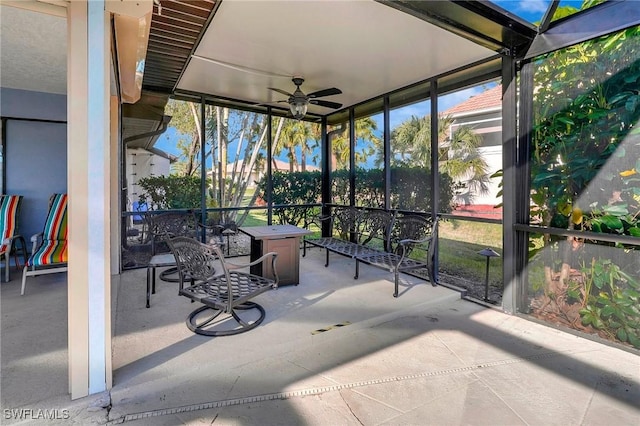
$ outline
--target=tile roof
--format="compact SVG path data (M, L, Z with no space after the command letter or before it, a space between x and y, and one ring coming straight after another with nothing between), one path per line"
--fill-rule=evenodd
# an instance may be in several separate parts
M454 106L443 112L443 114L450 115L459 114L465 112L484 110L501 106L502 100L502 94L501 85L498 85L493 88L472 97Z

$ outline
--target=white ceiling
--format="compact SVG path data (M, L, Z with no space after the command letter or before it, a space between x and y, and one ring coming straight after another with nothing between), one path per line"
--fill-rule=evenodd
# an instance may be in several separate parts
M349 106L436 75L494 55L494 52L419 19L372 0L304 1L256 0L252 1L224 0L194 54L212 59L219 63L193 58L177 85L177 89L257 103L268 103L286 99L285 95L266 89L272 86L292 93L295 88L290 77L301 76L305 79L302 90L307 93L332 87L342 89L342 94L322 98ZM62 94L66 93L66 18L0 4L0 86L4 87ZM330 113L332 109L311 105L308 111L320 114ZM287 104L272 104L283 107Z
M67 77L66 70L67 31L65 18L4 5L0 5L0 87L27 90L59 94L66 94Z
M341 89L344 94L321 98L349 106L473 62L495 55L494 51L489 50L426 22L371 0L311 1L235 1L225 0L221 4L194 55L212 59L217 63L193 57L177 86L178 89L258 103L266 103L286 100L286 96L267 89L272 86L293 93L292 76L301 76L306 80L301 89L306 93L333 87ZM321 114L328 114L332 109L310 105L309 111Z

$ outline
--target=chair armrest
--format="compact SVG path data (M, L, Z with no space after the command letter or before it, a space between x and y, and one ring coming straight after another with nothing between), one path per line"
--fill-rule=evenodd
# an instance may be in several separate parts
M304 228L308 229L310 224L314 224L320 227L322 226L322 222L325 221L329 220L330 222L334 221L332 216L315 216L308 220L305 220L304 227Z
M411 239L405 239L401 240L398 244L401 249L399 264L402 263L411 251L413 246L420 246L421 244L430 243L430 248L433 246L431 245L434 235L432 234L424 238L419 240Z
M197 226L201 228L203 228L207 230L219 230L220 232L226 228L222 225L218 224L211 225L207 225L201 222L197 222Z
M404 247L404 246L413 245L417 245L429 242L433 237L433 235L429 235L429 236L419 240L411 239L404 239L400 241L399 242L400 245Z
M238 264L230 262L225 260L224 263L228 270L243 269L255 265L262 263L270 257L271 257L272 269L276 286L277 286L279 282L279 278L276 267L276 262L278 254L275 252L268 252L259 258L249 263L245 264Z
M41 243L44 234L42 232L37 234L32 235L31 239L30 240L32 244L32 248L31 253L35 253Z
M276 252L268 252L259 258L249 263L243 264L234 263L229 261L225 259L224 263L228 266L228 269L232 270L236 269L240 269L256 265L257 264L263 263L263 262L272 255L274 259L278 256Z

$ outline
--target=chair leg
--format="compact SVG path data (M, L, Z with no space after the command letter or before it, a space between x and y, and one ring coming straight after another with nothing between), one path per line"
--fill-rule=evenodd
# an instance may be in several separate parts
M26 281L28 269L28 267L26 264L23 270L22 282L21 291L21 296L24 295L26 286Z
M393 297L397 298L399 293L399 272L397 268L394 272L394 292Z
M435 277L435 272L433 264L433 261L427 268L428 270L429 278L431 282L432 286L436 287L438 284Z
M154 278L155 278L155 267L147 266L147 270L146 289L146 308L150 308L150 297L151 289L152 273Z

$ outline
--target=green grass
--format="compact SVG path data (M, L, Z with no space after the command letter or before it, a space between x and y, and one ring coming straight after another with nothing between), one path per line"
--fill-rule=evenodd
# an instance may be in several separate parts
M267 214L266 210L251 210L244 221L241 226L260 226L267 225Z
M484 282L486 271L486 257L477 253L484 248L491 248L502 256L502 226L498 224L490 224L458 220L439 221L439 268L442 272L477 282ZM492 285L502 287L503 283L502 274L502 262L501 258L490 259L490 275L489 280Z

